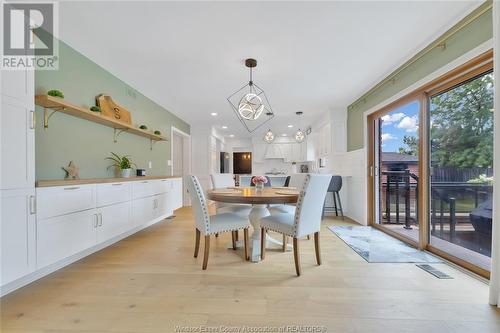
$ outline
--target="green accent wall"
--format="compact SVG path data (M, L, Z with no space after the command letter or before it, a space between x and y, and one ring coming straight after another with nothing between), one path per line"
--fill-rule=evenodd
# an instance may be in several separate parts
M347 148L350 152L364 147L364 122L363 113L386 100L442 67L483 43L490 40L493 36L492 13L491 9L450 37L446 42L446 48L437 47L428 53L398 74L393 83L389 82L380 87L366 96L358 100L349 106L347 114Z
M171 141L155 142L151 151L149 139L124 132L118 138L118 143L113 142L113 129L93 122L56 112L50 119L48 129L43 129L43 108L36 106L37 123L35 136L36 158L36 180L64 178L65 172L61 169L72 160L80 167L80 178L98 178L114 176L114 171L106 168L110 163L105 159L111 152L130 155L139 168L145 168L147 175L170 175L171 170L167 163L171 156ZM187 133L191 130L187 123L134 89L124 82L63 42L59 42L59 69L55 71L35 71L35 84L36 94L45 94L48 90L57 89L63 92L67 101L78 106L89 107L95 105L95 97L102 93L111 95L113 100L130 111L133 124L146 124L150 130L160 130L163 135L170 139L171 125ZM150 160L153 168L147 168Z

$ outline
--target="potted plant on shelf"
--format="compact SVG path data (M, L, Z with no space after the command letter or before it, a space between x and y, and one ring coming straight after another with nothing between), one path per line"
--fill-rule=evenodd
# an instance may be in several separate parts
M108 169L112 167L114 167L117 172L119 170L122 178L129 178L131 173L132 167L133 166L137 166L131 160L130 156L128 155L119 156L119 155L112 152L111 151L112 156L105 158L114 161L112 165L108 166Z
M258 190L261 191L264 187L264 186L268 181L268 179L264 176L256 176L252 178L252 182L255 186L257 191Z

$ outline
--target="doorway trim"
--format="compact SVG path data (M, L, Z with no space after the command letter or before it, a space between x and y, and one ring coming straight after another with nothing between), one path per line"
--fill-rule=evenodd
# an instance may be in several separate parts
M171 160L170 158L171 164L170 162L171 175L174 176L174 164L175 164L173 151L174 149L173 147L174 135L180 135L183 139L183 175L187 175L191 174L192 153L191 144L191 135L179 129L172 125L171 127L170 144L170 150ZM183 206L190 206L189 197L185 189L185 186L183 186Z

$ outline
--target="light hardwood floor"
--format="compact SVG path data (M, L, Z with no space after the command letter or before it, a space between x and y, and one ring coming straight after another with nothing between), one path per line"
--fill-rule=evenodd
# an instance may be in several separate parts
M283 325L321 325L329 332L500 332L500 310L487 304L488 288L484 283L443 264L437 265L445 272L453 276L454 280L439 280L411 264L368 264L325 227L329 225L350 223L331 218L325 219L321 236L323 265L318 267L315 262L314 240L301 240L302 277L295 276L292 250L282 253L280 248L268 249L265 261L258 263L244 262L242 250L234 251L226 248L231 239L230 232L212 239L209 264L206 272L201 269L202 257L193 258L195 234L194 223L190 208L184 208L176 212L177 216L172 222L162 222L15 292L1 299L1 332L174 332L177 326L214 327L240 327L244 326L278 328Z

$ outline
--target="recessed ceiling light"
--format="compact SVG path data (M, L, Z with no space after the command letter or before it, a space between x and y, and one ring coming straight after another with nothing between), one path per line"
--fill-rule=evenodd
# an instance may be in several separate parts
M217 116L218 114L219 113L213 112L209 114L212 116Z
M234 137L234 134L232 134L230 135L228 136L232 138Z
M294 126L290 124L289 126L288 124L288 128L292 128Z
M227 129L229 127L225 126L222 126L222 129Z
M288 135L285 133L283 133L282 136L285 137Z

